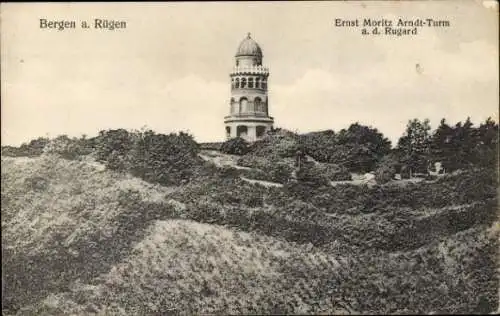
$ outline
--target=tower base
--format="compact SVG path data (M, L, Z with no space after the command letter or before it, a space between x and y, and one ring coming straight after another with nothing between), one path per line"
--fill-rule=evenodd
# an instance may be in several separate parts
M226 139L240 137L244 139L249 142L253 142L258 140L262 138L266 135L268 131L272 130L274 121L273 117L241 117L229 116L225 118Z

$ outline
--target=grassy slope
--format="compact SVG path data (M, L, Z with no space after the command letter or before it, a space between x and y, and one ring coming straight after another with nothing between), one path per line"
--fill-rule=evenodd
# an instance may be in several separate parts
M439 231L421 247L395 252L350 252L346 245L333 249L314 247L308 243L300 244L263 234L240 232L220 226L176 219L185 217L180 210L165 201L164 196L175 196L175 189L152 185L126 175L109 172L87 162L68 161L53 157L41 157L32 159L2 158L2 267L7 289L3 296L4 307L25 314L97 313L130 315L137 314L164 314L169 312L202 313L332 313L349 310L381 313L483 311L485 297L491 294L487 289L498 285L490 273L496 269L491 257L498 231L480 225L450 232L437 239ZM358 215L346 214L331 218L344 230L346 240L353 231L362 235L382 219L374 214ZM427 216L436 216L451 209L431 211ZM256 209L241 206L242 210L252 212Z
M222 227L181 220L168 220L171 214L147 216L142 209L138 215L131 195L138 195L141 202L158 204L172 189L152 185L131 177L102 170L85 162L68 161L52 157L41 157L32 159L2 158L2 243L3 253L2 262L6 284L3 307L10 307L11 311L20 309L29 314L47 312L58 315L63 312L86 313L101 311L131 313L159 312L175 308L180 311L205 312L280 312L277 302L294 310L307 312L310 308L301 298L311 301L313 284L307 282L295 284L283 276L283 265L288 257L299 258L305 251L303 246L253 234L233 232ZM333 272L338 264L334 258L319 252L300 258L308 262L308 270L324 264ZM298 287L294 295L288 299L281 296L290 287ZM333 302L323 307L328 311L336 310L337 304Z

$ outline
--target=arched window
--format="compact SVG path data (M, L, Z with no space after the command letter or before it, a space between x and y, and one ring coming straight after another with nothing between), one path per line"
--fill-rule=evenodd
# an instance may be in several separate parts
M263 79L262 84L262 89L267 89L267 80L265 79Z
M231 133L231 127L227 126L226 126L225 130L226 128L226 134L227 138L229 138Z
M257 126L256 129L256 135L257 137L261 137L264 136L264 135L266 131L266 127L264 126Z
M254 100L255 111L258 112L263 112L262 101L260 98L261 97L256 97Z
M243 113L248 112L248 102L247 98L243 97L240 99L239 106L239 113Z
M260 87L260 78L257 77L255 83L255 88L259 89Z
M247 126L242 125L238 125L240 126L237 126L237 137L243 137L247 135L248 131L248 130Z
M235 81L233 77L231 80L231 88L234 89L235 83Z
M254 84L253 77L249 77L251 78L248 78L248 86L249 88L253 88L254 86Z
M240 82L239 78L236 78L235 83L235 88L239 88L240 84Z
M246 78L242 78L241 81L241 88L246 88L246 82L247 84Z

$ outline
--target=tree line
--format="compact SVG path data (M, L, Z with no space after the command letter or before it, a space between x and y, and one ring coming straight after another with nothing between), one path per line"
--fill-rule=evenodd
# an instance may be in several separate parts
M433 168L435 162L440 162L446 172L479 167L496 169L498 161L498 124L490 118L476 126L468 118L463 122L450 124L443 118L436 129L432 130L428 119L415 119L409 120L405 130L394 148L389 140L376 128L355 123L337 132L329 130L300 134L280 129L273 130L271 134L276 136L273 141L266 140L257 142L252 145L259 155L272 155L276 151L283 157L293 157L297 151L301 151L319 162L332 163L347 169L349 172L362 173L374 171L389 178L398 173L405 177L426 173ZM185 170L197 165L196 156L200 148L192 136L186 133L163 135L150 130L138 131L128 131L124 129L100 131L98 136L90 138L83 136L79 138L63 135L52 139L40 137L18 147L2 146L2 155L35 157L45 152L56 153L67 159L72 159L93 153L111 169L128 170L135 174L141 174L146 178L157 179L161 182L169 182L167 174L186 174ZM240 139L234 139L222 144L221 151L242 155L249 152L250 145ZM159 169L169 170L161 173Z
M450 126L444 118L433 132L429 120L412 119L408 121L406 128L394 148L389 140L376 128L355 123L337 132L330 130L299 134L277 128L271 133L281 139L281 144L291 144L286 150L289 152L301 151L319 162L336 164L346 168L351 172L358 173L374 172L380 176L391 178L394 174L399 173L406 178L421 174L427 174L429 170L437 172L434 163L440 163L445 172L452 172L456 170L480 167L497 168L498 124L489 118L476 127L468 117L464 122L459 122ZM252 152L252 148L266 147L265 144L275 144L267 147L276 146L276 141L262 140L251 145L240 139L234 139L222 144L221 151L229 153L243 155L248 152ZM296 141L291 143L291 138Z

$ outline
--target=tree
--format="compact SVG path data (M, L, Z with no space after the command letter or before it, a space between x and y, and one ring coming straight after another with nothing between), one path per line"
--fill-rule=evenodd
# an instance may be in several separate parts
M391 142L381 133L375 128L354 123L347 130L343 129L337 135L337 147L336 149L337 157L336 161L331 161L343 165L353 172L368 172L374 170L377 163L386 155L391 151Z
M472 128L473 124L468 117L463 124L460 122L455 125L453 141L454 150L456 159L456 168L467 168L476 163L476 158L473 152L474 147L473 130Z
M431 159L435 161L440 161L447 169L452 170L455 163L455 157L453 142L454 133L454 129L445 122L447 121L443 118L440 123L440 124L433 134L432 137L430 151L431 149Z
M481 123L479 127L474 130L474 136L475 141L474 154L477 158L476 162L479 166L484 167L491 168L497 171L498 161L498 145L499 127L498 123L495 123L490 117L483 123Z
M334 131L329 130L301 135L301 142L305 149L306 153L318 161L338 164L347 168L352 172L366 172L374 170L376 165L391 149L391 143L386 137L375 128L354 123L347 129L342 129L337 135Z
M408 167L411 175L416 172L425 172L427 169L430 152L430 143L431 139L429 131L431 130L430 123L428 119L421 121L417 119L413 119L408 122L404 135L399 139L397 147L400 154L400 161Z
M299 141L304 147L305 152L310 156L316 160L320 162L333 162L336 150L337 142L336 135L333 130L327 130L325 131L313 132L305 134L299 136Z

